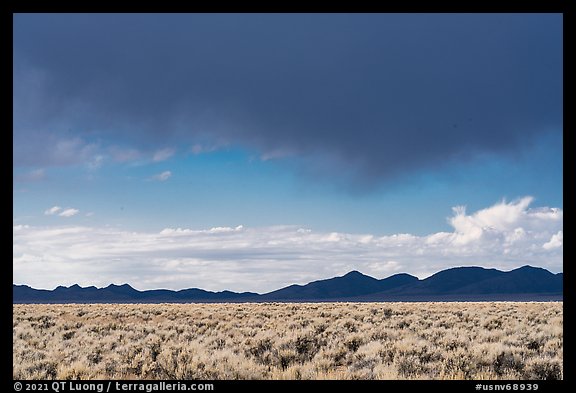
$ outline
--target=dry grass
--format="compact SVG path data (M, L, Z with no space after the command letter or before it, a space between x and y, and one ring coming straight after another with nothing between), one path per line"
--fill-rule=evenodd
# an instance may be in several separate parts
M13 377L19 379L486 379L563 379L563 320L562 303L413 303L225 304L95 305L13 305Z

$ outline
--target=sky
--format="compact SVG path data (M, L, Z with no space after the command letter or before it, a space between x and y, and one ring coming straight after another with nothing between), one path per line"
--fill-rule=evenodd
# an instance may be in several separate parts
M509 270L528 264L559 272L563 271L563 23L561 14L14 14L13 35L13 283L48 289L73 284L102 286L127 283L138 289L199 287L204 289L267 292L296 282L301 284L357 270L380 279L402 271L422 278L453 266L479 266Z

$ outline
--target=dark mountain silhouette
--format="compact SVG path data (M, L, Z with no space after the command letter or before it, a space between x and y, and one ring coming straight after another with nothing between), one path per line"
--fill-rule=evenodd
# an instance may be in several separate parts
M419 282L410 289L410 292L417 293L426 293L430 294L445 293L453 293L464 287L477 284L483 282L488 282L508 274L495 269L486 269L479 267L457 267L450 269L444 270L433 275Z
M342 276L324 280L315 281L305 285L293 285L262 295L250 292L238 293L229 291L213 292L195 288L176 291L168 290L139 291L126 284L117 286L112 284L104 288L72 286L68 287L60 286L53 290L37 290L25 285L13 285L13 303L149 303L172 302L178 303L195 302L254 302L277 301L288 302L311 301L477 301L516 300L520 301L537 300L562 300L563 288L563 273L554 274L544 269L525 266L508 272L478 267L460 267L448 269L437 273L423 280L407 274L398 274L379 280L355 271Z
M509 301L548 300L557 300L562 299L563 287L563 273L554 274L545 269L528 266L524 266L508 272L478 267L460 267L448 269L437 273L423 280L418 281L410 285L400 287L390 290L372 294L359 300L384 301L424 301L428 300L447 301L461 300L466 301L483 300L490 301L505 300Z
M46 290L37 290L25 285L13 285L13 303L146 303L179 302L240 301L245 298L253 298L259 295L251 292L237 293L228 291L218 292L212 292L194 288L177 291L165 290L138 291L127 284L119 285L112 284L104 288L89 287L83 288L77 285L66 287L60 286L52 291Z
M407 274L399 274L380 280L371 277L363 274L357 271L352 271L343 276L324 280L315 281L305 285L292 285L260 296L262 300L311 300L334 299L358 296L381 292L413 283L418 282L418 278Z
M457 293L552 293L562 288L563 278L563 273L554 274L544 269L524 266L488 281L486 280L468 285L459 289Z
M508 272L502 272L495 269L485 269L474 267L466 267L450 269L440 272L422 281L417 286L418 290L428 294L502 294L525 293L547 293L562 292L562 275L557 276L544 269L525 266Z

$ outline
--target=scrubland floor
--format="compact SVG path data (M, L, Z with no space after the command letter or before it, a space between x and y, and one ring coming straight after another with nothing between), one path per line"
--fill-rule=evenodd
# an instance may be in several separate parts
M531 303L496 302L492 303L420 303L210 304L80 305L13 305L13 377L17 379L538 379L563 379L563 320L562 303Z

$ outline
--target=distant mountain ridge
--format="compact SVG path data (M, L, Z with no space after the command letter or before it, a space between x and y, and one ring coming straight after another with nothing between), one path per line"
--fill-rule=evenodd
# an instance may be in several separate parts
M293 285L268 293L261 295L264 300L295 300L304 299L311 300L334 299L359 296L383 292L417 282L418 278L405 273L394 275L384 279L379 280L363 274L357 271L352 271L343 276L324 280L315 281L305 285Z
M237 293L228 291L212 292L194 288L176 291L160 289L156 290L138 291L127 284L119 285L111 284L103 289L92 286L84 288L76 284L69 287L60 286L53 290L38 290L25 285L13 285L13 303L136 303L189 302L200 301L205 302L216 301L233 301L260 295L251 292Z
M343 276L311 282L305 285L292 285L264 294L249 292L238 293L229 291L214 292L193 288L175 291L162 289L139 291L127 284L119 285L112 284L104 288L97 288L93 286L83 288L76 284L69 287L60 286L52 290L38 290L25 285L13 285L13 303L177 303L200 302L239 302L360 301L489 301L506 300L510 301L549 300L563 300L563 273L554 274L543 268L524 266L507 272L479 267L459 267L443 270L423 280L405 273L398 274L382 279L376 279L356 271L352 271Z

